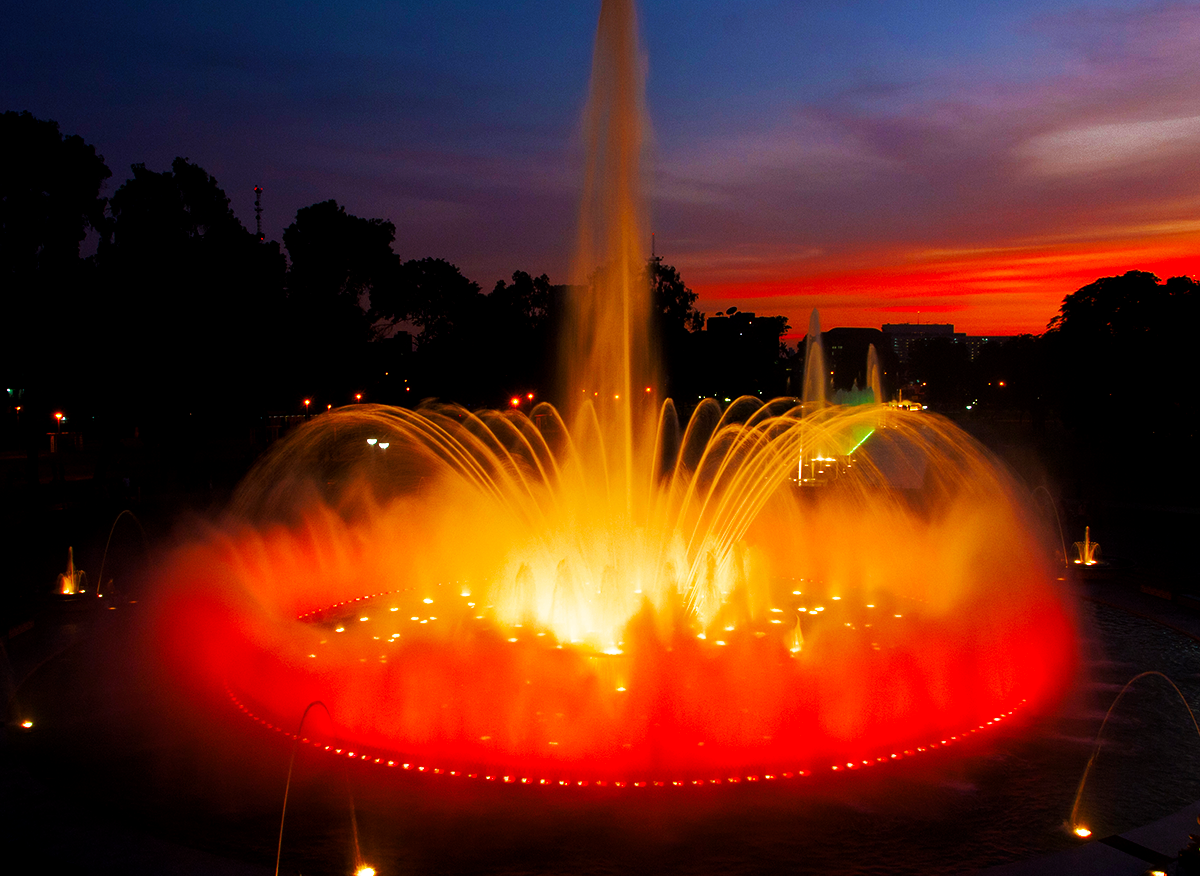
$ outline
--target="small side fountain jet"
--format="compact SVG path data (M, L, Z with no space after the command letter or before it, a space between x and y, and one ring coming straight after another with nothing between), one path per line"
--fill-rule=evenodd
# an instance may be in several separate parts
M86 576L84 572L75 568L73 557L73 548L68 546L68 557L66 571L58 575L56 587L56 593L65 596L80 594L85 592Z
M1081 542L1075 542L1074 545L1078 555L1074 562L1078 564L1089 566L1096 565L1098 553L1100 548L1099 544L1091 541L1090 536L1090 527L1085 527L1085 539Z

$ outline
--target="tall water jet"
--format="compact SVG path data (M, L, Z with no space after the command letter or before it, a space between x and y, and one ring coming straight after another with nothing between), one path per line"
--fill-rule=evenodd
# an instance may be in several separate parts
M592 405L606 439L609 473L621 487L626 514L633 514L636 445L647 440L640 411L647 405L644 389L660 385L649 336L651 310L644 270L644 206L641 193L645 118L644 73L633 0L606 0L602 4L593 53L591 78L584 120L586 162L573 276L575 288L588 288L587 294L572 296L568 331L563 340L563 364L569 412L578 418L585 406Z
M803 402L816 405L823 405L826 400L827 375L821 338L821 330L818 310L814 309L811 314L806 341L806 350L802 388L800 397Z
M875 345L871 344L868 349L866 381L867 388L871 391L875 404L884 404L887 400L884 394L882 376L882 370L878 353Z

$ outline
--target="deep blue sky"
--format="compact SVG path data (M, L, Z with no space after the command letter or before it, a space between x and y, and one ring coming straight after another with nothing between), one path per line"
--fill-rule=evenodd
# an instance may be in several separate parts
M659 249L701 293L704 310L728 305L787 315L802 334L810 307L821 306L828 325L903 321L918 310L973 331L1040 330L1064 295L1103 272L1138 266L1165 274L1186 272L1200 240L1200 91L1200 4L1117 0L1106 2L670 2L640 3L653 131L651 209ZM393 220L401 257L447 257L486 289L518 268L566 280L579 186L579 127L599 1L576 3L7 3L0 41L0 109L26 110L92 142L114 172L110 195L138 160L159 171L181 154L217 176L242 221L253 229L253 186L265 188L265 232L276 240L300 207L333 197L355 214Z

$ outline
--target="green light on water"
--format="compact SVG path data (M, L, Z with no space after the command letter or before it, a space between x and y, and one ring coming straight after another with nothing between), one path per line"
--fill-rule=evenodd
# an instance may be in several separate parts
M847 456L851 455L873 434L875 430L871 429L847 454Z

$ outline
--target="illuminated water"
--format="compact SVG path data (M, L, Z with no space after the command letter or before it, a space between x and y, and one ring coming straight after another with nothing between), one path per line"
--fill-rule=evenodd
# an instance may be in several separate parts
M570 784L796 780L810 773L879 765L952 743L1052 701L1075 667L1072 611L1058 590L1022 494L984 450L946 420L878 405L828 406L816 315L802 400L702 402L685 422L659 393L641 241L642 67L631 1L613 0L602 4L585 125L589 148L577 261L591 288L572 302L562 365L564 412L543 403L529 413L354 406L318 416L281 443L247 478L226 521L179 551L163 569L165 654L199 690L219 690L254 718L288 730L313 699L326 703L349 756L491 781Z
M1100 719L1117 689L1137 672L1156 668L1176 678L1192 703L1200 701L1200 645L1162 627L1101 605L1084 610L1087 668L1059 714L1010 727L881 773L862 771L823 783L818 793L745 785L704 790L645 789L636 796L569 795L513 786L466 791L425 775L381 783L370 765L344 766L314 750L300 749L284 851L284 872L343 873L351 844L344 789L348 775L357 798L363 853L385 872L592 874L636 872L753 874L762 872L948 874L1072 846L1063 825ZM269 868L274 856L279 800L289 752L279 734L224 717L216 708L204 719L173 711L171 693L148 663L134 659L125 637L102 636L45 667L27 691L41 728L13 751L46 790L23 788L6 809L15 855L36 848L44 866L94 864L100 850L116 872L135 872L153 854L152 873L180 853L159 847L161 839ZM1133 691L1109 729L1111 742L1097 764L1084 808L1099 836L1155 820L1200 797L1200 759L1194 733L1171 692L1151 686ZM145 690L136 686L139 673L148 673Z

